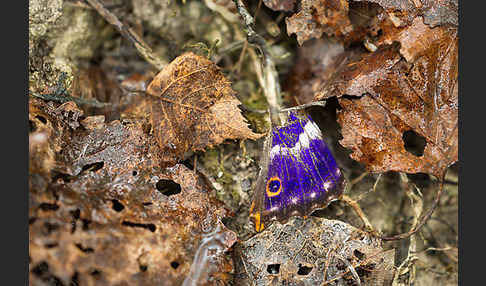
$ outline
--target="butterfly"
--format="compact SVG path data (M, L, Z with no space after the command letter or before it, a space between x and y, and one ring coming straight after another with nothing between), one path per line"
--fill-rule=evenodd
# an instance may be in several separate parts
M299 112L289 111L287 118L287 122L281 126L275 126L265 140L261 168L256 184L255 194L250 210L250 217L254 220L256 232L260 232L272 221L277 220L283 223L292 216L308 216L314 209L325 208L331 202L338 199L344 191L346 182L329 148L323 139L320 129L310 116Z

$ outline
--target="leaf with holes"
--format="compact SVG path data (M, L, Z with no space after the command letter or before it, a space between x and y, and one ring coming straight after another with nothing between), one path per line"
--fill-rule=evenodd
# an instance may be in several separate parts
M103 172L106 166L93 172L89 171L69 178L60 178L49 183L44 190L33 183L29 193L29 233L30 281L35 285L43 285L47 281L57 280L59 285L179 285L189 276L196 281L212 281L225 286L231 276L226 275L234 270L231 262L224 253L236 240L236 234L228 229L221 223L221 219L230 213L212 196L210 187L200 175L182 165L177 165L165 171L143 165L138 173L124 172L113 178L109 172ZM197 271L198 267L204 267L204 271Z
M383 250L380 239L340 221L313 217L305 218L293 217L286 224L274 223L268 229L235 246L235 264L236 272L235 285L350 285L359 279L362 285L389 285L393 276L394 260L394 250ZM358 277L354 277L350 272L352 267Z
M83 111L79 109L74 102L67 102L57 106L53 104L45 102L39 99L31 98L29 101L29 173L41 175L46 180L50 180L51 171L58 169L57 156L59 152L69 145L71 133L80 126L78 119L83 116Z
M410 56L410 63L400 57L398 45L383 46L373 53L365 55L359 61L351 62L329 83L323 84L315 99L320 100L337 95L342 109L338 115L338 121L342 128L342 145L353 150L352 158L366 164L371 171L382 172L391 170L412 173L421 172L441 176L446 168L458 160L458 47L457 30L453 28L436 27L444 31L434 32L436 36L428 39L426 47L423 42L424 37L420 34L408 33L411 38L407 38L407 51L414 48L421 52ZM425 142L425 147L415 153L407 151L407 147L415 143L408 140L409 135ZM358 98L340 97L343 95L352 95Z
M191 150L204 150L204 148L220 144L226 139L259 139L262 135L254 133L248 128L247 123L237 106L241 103L234 96L235 92L231 88L230 83L219 70L215 64L205 58L196 55L192 53L187 53L175 59L156 76L147 88L147 93L153 97L152 101L151 118L153 130L163 154L173 154L176 160L183 158L184 153Z
M180 165L165 169L160 168L159 147L145 120L116 120L106 123L103 115L82 117L82 113L72 101L61 105L32 98L29 103L30 136L29 197L29 236L30 280L34 286L52 283L59 285L159 285L164 282L170 285L180 285L192 270L193 259L205 267L204 278L218 283L226 284L233 267L224 253L236 239L236 235L222 225L221 219L231 214L213 195L211 187L200 173ZM202 244L206 248L215 244L222 247L202 258L195 255ZM212 238L206 236L214 230L219 234Z
M379 4L393 19L395 26L401 26L408 23L413 19L419 15L423 15L425 24L430 25L431 28L440 25L453 25L458 26L458 0L434 0L422 1L412 0L414 1L406 0L356 0L356 2L369 2Z

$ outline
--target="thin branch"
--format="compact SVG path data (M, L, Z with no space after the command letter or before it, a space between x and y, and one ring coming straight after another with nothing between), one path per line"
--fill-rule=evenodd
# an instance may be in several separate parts
M40 94L32 92L31 91L31 96L39 98L48 101L54 101L62 103L73 101L77 104L80 105L87 105L95 107L100 108L110 105L110 103L106 103L97 101L96 99L92 100L66 95L59 95L54 93L52 94Z
M166 66L168 63L154 54L152 50L133 30L122 23L117 17L117 16L108 10L101 1L97 0L86 0L105 20L116 28L120 33L120 34L133 43L140 55L148 62L154 66L159 70Z
M359 204L350 197L346 195L341 195L341 200L351 207L362 221L368 231L372 233L376 233L376 232L366 216L362 210Z
M422 228L431 216L439 204L441 196L443 192L444 186L444 174L440 179L440 185L433 203L432 206L417 225L417 226L412 228L411 230L406 233L404 233L392 236L382 236L381 239L388 241L398 240L402 239L407 238L414 234Z
M64 82L67 76L65 72L62 72L59 77L54 92L45 94L42 94L29 91L31 96L42 99L48 101L53 101L61 103L72 101L79 105L86 105L95 107L100 108L111 105L110 103L100 102L95 99L87 99L76 97L70 96L69 91L65 88Z

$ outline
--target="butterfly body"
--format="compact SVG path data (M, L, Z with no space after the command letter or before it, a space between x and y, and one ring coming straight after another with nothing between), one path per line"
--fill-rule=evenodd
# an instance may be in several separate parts
M342 194L345 184L344 178L330 150L323 140L321 131L315 123L308 115L290 112L286 123L282 126L273 128L265 143L262 168L256 184L256 192L249 215L254 218L256 230L260 231L273 220L285 221L292 216L306 216L316 209L326 207L331 201L335 200Z

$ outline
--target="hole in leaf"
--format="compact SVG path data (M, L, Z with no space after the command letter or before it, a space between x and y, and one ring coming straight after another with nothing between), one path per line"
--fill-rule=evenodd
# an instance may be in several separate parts
M43 261L41 262L31 270L33 274L39 277L43 276L43 275L49 271L49 267L47 263L48 262Z
M96 162L94 163L88 164L84 166L83 167L81 173L85 171L90 171L95 172L99 170L104 167L104 162Z
M79 283L79 273L77 272L75 272L71 278L71 280L69 286L77 286L81 285Z
M148 224L136 223L127 221L123 221L122 224L123 226L136 227L144 228L150 230L151 232L155 232L156 228L157 227L153 224Z
M57 204L49 203L41 203L39 207L41 210L46 211L55 211L59 209L59 206Z
M135 176L137 176L138 172L136 171L132 171L132 175Z
M47 122L47 120L43 117L39 115L38 115L34 118L36 118L41 122L44 124L48 123Z
M422 136L411 130L407 130L409 131L404 132L402 136L402 140L404 141L404 146L406 150L407 151L412 154L419 157L423 155L426 144L427 143L425 137Z
M93 276L97 276L101 275L101 272L97 269L95 269L89 273Z
M169 196L177 194L181 192L181 186L173 181L161 179L156 183L156 187L158 191L167 196Z
M355 95L351 95L345 94L341 96L343 97L341 98L344 98L350 100L355 100L359 99L364 95L366 94L364 94L359 96Z
M174 261L173 260L170 264L171 266L174 270L178 268L180 264L178 262Z
M63 182L68 183L75 177L67 174L61 173L60 173L53 171L52 181L55 182L59 181L57 180L62 180ZM61 181L60 183L62 183Z
M74 233L76 229L76 222L80 217L80 210L78 209L74 210L71 210L70 213L73 218L71 222L71 233Z
M34 222L35 224L35 222L37 219L37 217L32 217L30 218L29 219L29 225L32 225Z
M112 209L116 211L116 212L120 212L125 208L123 204L121 204L118 200L114 199L113 198L112 203L113 204Z
M144 202L143 204L142 202L143 206L149 206L153 204L152 202Z
M37 128L34 122L30 120L29 121L29 133L31 133L37 130Z
M267 267L267 272L270 274L278 274L280 269L280 264L269 264Z
M75 246L83 252L86 253L90 253L94 252L94 249L90 247L85 247L81 244L80 243L76 243Z
M365 254L356 249L353 252L354 256L358 258L359 260L363 260L365 256Z
M71 214L75 220L78 220L80 217L80 209L78 209L70 211Z
M58 246L58 243L47 243L45 246L45 248L49 249L54 248Z
M56 285L56 286L60 285L64 285L61 280L57 277L49 273L49 268L48 264L44 261L42 261L36 266L31 270L33 274L40 278L44 283L45 281L45 285Z
M46 236L50 235L52 232L58 229L59 229L59 225L53 223L47 222L45 222L43 226L43 228L42 233Z
M299 268L297 272L298 275L307 275L312 271L313 267L309 267L299 264Z
M82 227L83 231L87 231L89 228L90 223L91 225L91 221L87 219L82 219Z
M139 265L139 268L141 272L146 272L148 268L146 265Z

